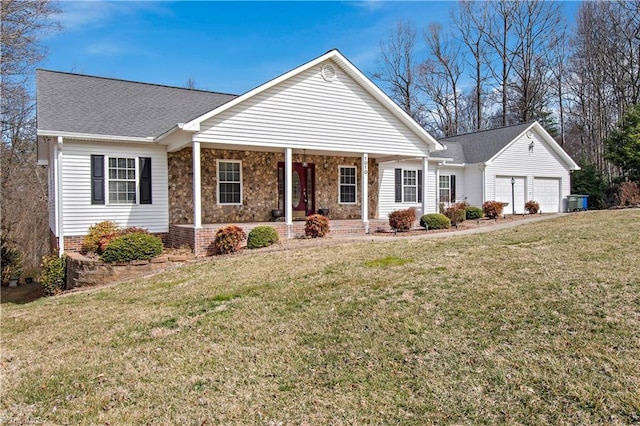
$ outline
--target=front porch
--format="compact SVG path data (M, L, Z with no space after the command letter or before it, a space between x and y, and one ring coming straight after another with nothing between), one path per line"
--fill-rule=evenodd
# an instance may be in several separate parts
M254 228L258 226L270 226L276 229L281 239L305 237L305 220L298 220L289 225L283 221L269 222L231 223L217 223L203 224L201 228L196 228L191 224L175 224L170 226L169 244L173 247L189 246L196 256L210 256L214 254L212 246L217 230L224 226L233 224L242 228L247 234ZM372 219L367 222L357 219L351 220L330 220L330 235L362 235L380 229L388 229L388 220Z

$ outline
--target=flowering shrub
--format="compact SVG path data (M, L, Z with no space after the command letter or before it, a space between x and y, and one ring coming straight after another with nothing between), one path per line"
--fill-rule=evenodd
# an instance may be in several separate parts
M102 221L89 227L88 232L83 241L83 248L85 251L92 252L101 253L111 239L115 237L108 238L103 242L101 248L101 240L105 237L109 235L115 234L119 231L119 227L117 223L112 221Z
M408 231L412 228L415 221L415 210L410 208L411 209L400 210L396 210L389 214L389 227L399 232Z
M318 214L309 215L306 219L305 228L305 235L312 238L323 237L330 231L329 224L329 219L325 216Z
M431 214L427 214L422 216L420 220L420 225L427 229L449 229L451 226L451 221L446 215L433 213Z
M489 218L494 219L502 215L503 210L504 206L504 203L496 201L487 201L483 203L482 208L485 215Z
M526 201L524 208L531 214L537 214L540 208L540 206L538 202L531 200L527 202Z
M468 205L465 203L457 203L452 206L444 210L444 215L450 219L452 225L456 225L463 222L466 218L466 209Z
M237 252L240 248L242 241L246 240L246 235L242 228L235 225L227 225L217 230L215 239L213 243L214 253L217 254L227 254Z

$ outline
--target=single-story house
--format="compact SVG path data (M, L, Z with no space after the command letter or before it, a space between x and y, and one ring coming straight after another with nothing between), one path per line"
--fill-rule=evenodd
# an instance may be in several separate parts
M303 232L303 218L322 209L328 209L333 231L368 232L373 223L386 222L388 212L406 206L416 207L423 212L436 211L443 194L444 175L461 174L451 200L463 198L462 183L475 198L467 197L471 203L494 195L490 174L528 179L539 177L560 179L562 197L568 184L568 170L577 167L535 122L495 157L479 161L464 149L464 141L446 140L451 149L432 137L337 50L333 50L239 96L235 95L44 70L37 70L38 162L49 166L49 221L52 244L61 251L78 251L90 225L109 219L123 226L145 227L173 246L188 244L199 255L208 253L217 228L226 223L241 224L247 232L254 225L268 221L286 238ZM535 159L538 171L545 167L538 162L551 158L565 162L561 177L514 172L528 159ZM517 159L517 148L531 131L535 138L533 151L528 149ZM489 190L471 188L473 179Z

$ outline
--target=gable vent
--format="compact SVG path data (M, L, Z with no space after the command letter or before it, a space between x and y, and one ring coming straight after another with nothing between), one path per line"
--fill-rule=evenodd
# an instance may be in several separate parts
M335 80L336 76L336 70L334 66L330 64L326 64L322 66L321 70L321 74L325 81L331 81Z

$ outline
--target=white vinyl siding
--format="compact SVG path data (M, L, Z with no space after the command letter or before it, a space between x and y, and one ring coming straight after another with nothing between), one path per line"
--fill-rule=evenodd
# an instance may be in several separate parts
M534 179L541 178L552 178L560 180L560 199L565 200L570 191L569 167L562 158L534 131L531 138L525 134L511 144L486 167L485 176L485 200L495 200L496 176L514 177L525 177L525 202L534 198ZM560 203L560 211L564 209L564 203ZM533 140L533 149L528 148ZM511 212L510 206L504 212ZM519 209L524 211L524 205Z
M515 213L520 214L525 213L524 205L526 202L526 177L497 176L495 179L495 201L498 201L509 204L503 210L503 214L512 214L515 205ZM514 182L512 186L511 182L512 178Z
M55 167L56 162L54 158L54 143L50 142L47 145L49 159L48 176L48 204L49 222L49 226L54 235L58 236L56 209L56 175L57 171Z
M217 179L218 183L217 187L218 201L219 205L242 205L242 165L241 161L233 160L217 160Z
M355 166L339 166L339 204L355 204L357 201L357 172Z
M324 80L320 74L321 66L311 68L201 123L201 130L193 140L205 143L230 144L282 149L286 148L355 153L368 153L372 155L402 155L422 157L429 147L411 130L386 108L346 74L335 63L336 79L330 82Z
M65 140L63 147L62 182L63 204L63 227L65 236L85 235L89 226L105 220L116 221L121 227L143 227L154 233L168 232L168 183L166 150L164 146L136 144ZM150 157L152 164L152 186L153 204L117 204L91 205L91 154L100 154L105 156L105 161L111 157L129 158Z
M404 201L400 203L395 203L395 169L400 168L404 171L414 170L417 178L417 171L422 169L422 162L410 161L392 161L379 164L378 172L379 186L379 196L378 219L388 219L388 214L396 210L411 208L415 208L418 214L422 214L422 202L418 202L416 197L416 201L412 202ZM426 191L426 213L432 213L437 211L437 206L436 199L437 195L435 179L435 164L430 162L428 167L427 176L423 178L423 184L427 184Z

